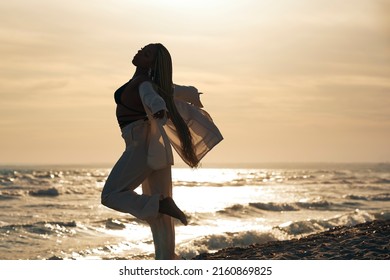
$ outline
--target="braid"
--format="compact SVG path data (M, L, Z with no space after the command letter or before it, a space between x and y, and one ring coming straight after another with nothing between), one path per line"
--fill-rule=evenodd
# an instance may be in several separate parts
M172 67L172 62L171 57L167 49L161 44L157 44L157 52L155 62L154 69L152 69L152 81L156 84L159 93L165 101L171 120L176 128L181 143L181 147L183 151L184 158L186 159L187 164L191 167L197 167L199 161L195 154L191 134L187 125L179 113L175 105L173 97Z

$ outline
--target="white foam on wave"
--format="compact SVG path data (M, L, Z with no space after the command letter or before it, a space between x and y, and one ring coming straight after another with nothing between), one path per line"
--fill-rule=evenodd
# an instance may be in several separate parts
M121 230L127 227L126 226L126 225L118 220L110 218L107 220L105 225L107 229L117 230Z
M276 203L272 202L266 203L259 202L255 203L249 203L249 206L251 206L258 209L269 211L297 211L300 209L295 206L295 205L287 203Z
M244 232L227 233L219 234L215 234L204 236L195 240L180 244L177 247L177 252L186 259L190 259L201 253L213 252L224 248L231 247L242 247L257 243L261 244L266 242L275 241L279 239L273 232L249 231L242 231Z
M357 209L355 211L342 215L338 215L335 217L328 219L312 219L300 221L292 221L284 223L274 228L281 230L286 233L292 237L303 235L324 231L331 228L338 226L353 226L357 224L375 220L376 218L376 214L365 211L361 211Z

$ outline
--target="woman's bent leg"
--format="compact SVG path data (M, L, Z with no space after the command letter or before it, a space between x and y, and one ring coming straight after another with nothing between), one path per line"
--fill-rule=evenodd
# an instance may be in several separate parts
M146 155L148 128L147 123L139 122L130 125L124 128L122 136L126 143L126 150L122 155L113 168L108 177L102 192L101 199L102 204L112 209L125 213L129 213L138 218L143 220L157 216L159 207L159 201L160 197L157 195L138 194L134 191L153 171L147 166Z
M122 212L131 214L136 217L144 220L148 218L156 217L158 213L159 203L160 196L154 195L137 194L134 190L140 185L151 172L151 171L148 167L141 168L133 163L129 158L132 155L128 155L126 151L113 168L107 180L102 193L102 204L112 209Z

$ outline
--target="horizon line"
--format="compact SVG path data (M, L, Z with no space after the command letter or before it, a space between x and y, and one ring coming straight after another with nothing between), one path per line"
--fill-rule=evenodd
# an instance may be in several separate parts
M371 165L389 165L390 161L353 161L349 162L347 161L343 162L339 161L305 161L277 161L273 162L241 162L209 163L200 164L198 168L194 169L209 168L262 168L279 166L283 166L314 165L362 165L366 164ZM33 167L38 168L49 168L51 167L56 168L61 167L84 168L112 168L115 163L0 163L0 168L8 168L12 167L21 168L29 168ZM183 163L179 163L171 166L173 168L191 168Z

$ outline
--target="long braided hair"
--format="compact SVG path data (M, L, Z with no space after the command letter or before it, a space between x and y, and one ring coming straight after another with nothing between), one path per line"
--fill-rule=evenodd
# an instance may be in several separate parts
M170 54L166 48L162 44L158 43L154 44L157 48L156 56L154 66L152 69L151 76L152 80L157 87L158 92L165 102L169 113L170 118L176 128L181 144L182 151L187 163L191 167L197 167L199 161L195 153L191 134L187 125L179 113L174 102L173 94L172 69L172 62Z

